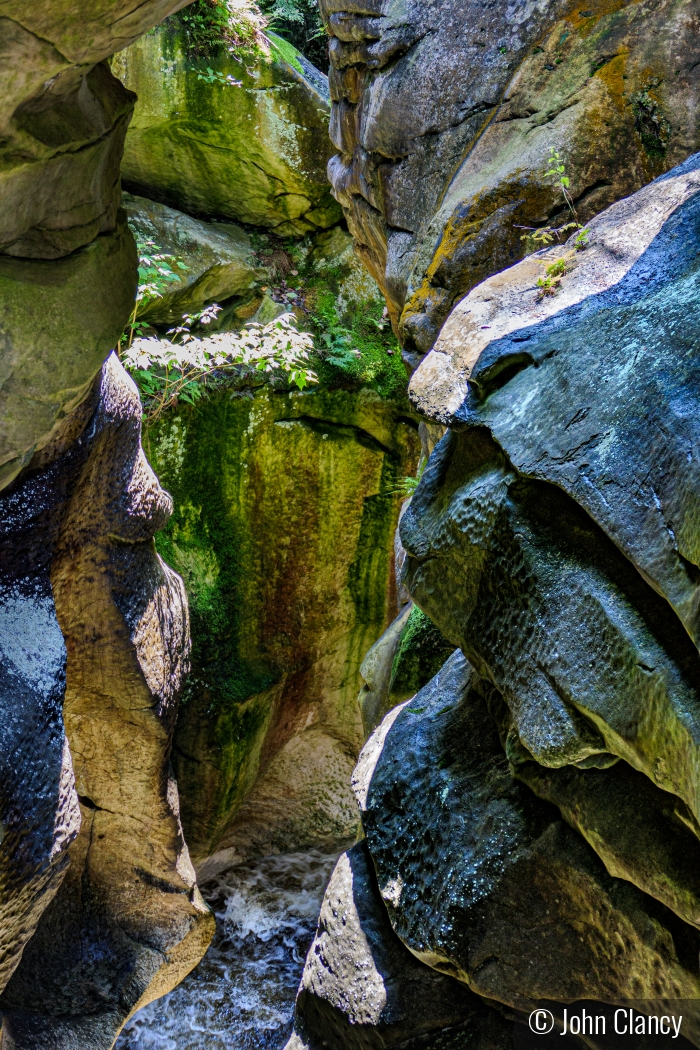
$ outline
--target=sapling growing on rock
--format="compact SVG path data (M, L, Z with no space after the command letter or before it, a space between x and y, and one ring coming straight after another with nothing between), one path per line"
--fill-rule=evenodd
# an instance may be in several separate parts
M588 244L588 231L579 221L574 202L570 192L570 179L566 173L566 167L559 153L552 145L547 163L547 169L544 173L545 177L555 177L557 185L563 196L565 204L572 217L569 221L558 227L551 226L539 227L516 227L529 231L521 236L521 240L533 242L538 249L552 244L556 237L557 242L561 242L564 235L575 229L580 231L574 243L576 251L586 248Z

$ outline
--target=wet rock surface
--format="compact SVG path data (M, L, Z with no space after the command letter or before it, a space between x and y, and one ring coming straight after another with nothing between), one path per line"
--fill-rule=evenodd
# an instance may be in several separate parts
M419 959L466 982L478 994L516 1007L532 1000L696 998L698 932L628 882L610 877L592 849L561 818L558 809L541 801L512 778L495 723L482 696L480 682L461 653L457 653L416 697L388 716L390 724L369 741L356 775L356 790L363 812L363 822L382 897L395 931Z
M411 1039L458 1027L469 1046L488 1046L487 1034L496 1034L505 1042L510 1035L510 1024L451 977L445 976L419 962L406 948L393 931L379 893L368 847L363 841L341 856L326 890L316 935L308 954L296 1002L295 1035L289 1045L290 1050L296 1045L354 1050L369 1050L406 1044Z
M684 159L698 147L697 74L690 57L697 47L697 19L691 4L672 2L649 8L642 4L532 7L528 4L486 6L442 0L433 4L379 0L363 3L323 0L319 6L332 37L330 49L331 137L337 150L328 171L363 260L385 292L410 361L415 364L433 344L454 303L487 276L523 255L520 226L566 222L566 209L544 174L551 146L564 156L581 222Z
M4 1040L12 1047L110 1047L128 1013L173 987L201 958L213 933L213 918L201 899L180 826L177 788L167 765L176 709L189 654L187 602L181 580L156 556L152 538L171 513L171 502L146 463L140 442L141 407L136 390L113 355L103 367L92 416L77 439L43 471L31 472L17 494L40 525L43 515L54 531L50 542L34 527L26 544L34 573L34 615L37 657L24 648L25 678L39 677L39 695L18 710L21 717L37 715L38 738L22 741L28 757L4 805L10 816L36 788L41 804L56 816L53 843L47 839L47 820L37 814L36 878L47 869L39 848L54 854L53 867L59 872L67 843L70 865L58 892L47 877L42 907L50 900L37 927L39 904L26 916L37 928L1 998ZM31 768L31 746L48 749L42 791ZM59 773L64 746L60 702L75 775L75 789L69 764ZM22 615L17 586L4 615ZM11 645L2 644L7 658L18 667ZM76 808L79 800L82 824L77 836Z

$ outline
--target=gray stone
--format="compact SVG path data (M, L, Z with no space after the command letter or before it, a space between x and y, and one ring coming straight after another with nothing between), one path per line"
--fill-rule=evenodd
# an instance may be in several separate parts
M184 315L193 313L212 303L220 303L232 297L241 297L267 276L267 271L256 263L249 237L241 227L228 223L205 223L166 206L141 197L125 194L124 203L130 226L140 240L154 242L164 253L172 256L187 268L183 271L175 262L170 265L180 279L168 285L162 296L139 308L138 319L159 325L174 325L179 323Z
M402 522L413 596L503 694L513 713L521 743L543 765L608 763L604 752L619 756L698 812L698 650L698 555L695 549L697 379L695 326L697 266L698 157L608 211L591 225L591 247L568 256L555 249L544 260L566 256L572 269L562 277L560 291L539 301L533 278L541 259L528 259L483 285L461 304L413 382L424 411L433 406L444 422L448 373L453 378L451 419L464 430L442 441Z
M481 692L481 683L459 651L414 699L392 713L367 746L354 780L368 845L391 922L403 942L421 960L464 981L477 994L523 1009L530 999L613 1001L662 997L696 999L700 990L697 968L698 932L630 883L609 876L596 854L561 818L558 811L512 779L496 727ZM697 1038L698 1016L690 1022Z
M361 842L340 857L325 894L316 935L307 957L295 1006L295 1038L310 1048L328 1047L332 1050L382 1050L386 1047L402 1045L408 1040L458 1026L474 1048L488 1045L477 1037L493 1029L501 1035L500 1047L506 1045L512 1026L455 980L425 966L408 951L394 933L378 890L375 875L365 842Z
M335 194L343 208L358 251L385 293L409 361L415 364L432 345L452 306L480 281L522 256L521 226L560 225L569 215L548 171L549 148L561 151L581 222L689 156L700 144L695 97L697 91L696 26L685 0L666 0L652 9L638 1L614 8L583 10L572 5L484 4L469 0L321 0L319 7L330 33L331 137L337 150L328 167Z

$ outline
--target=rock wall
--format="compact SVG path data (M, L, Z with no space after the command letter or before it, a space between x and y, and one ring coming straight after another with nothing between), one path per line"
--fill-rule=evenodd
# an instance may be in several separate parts
M201 957L212 935L212 917L200 898L179 823L177 790L168 765L176 707L189 657L189 622L182 582L157 558L151 537L166 521L172 505L147 465L140 446L140 405L136 390L113 357L105 364L129 317L136 287L136 249L120 205L119 162L134 98L109 71L106 60L183 4L177 1L66 3L42 0L27 7L8 0L0 6L2 113L0 200L0 495L0 694L5 728L0 740L0 1002L3 1047L109 1048L129 1012L172 987Z
M170 23L137 41L113 60L112 68L129 90L136 92L140 100L126 138L121 172L126 185L135 192L195 215L215 216L273 229L278 235L295 237L334 225L341 212L330 194L325 167L332 148L328 140L328 103L325 77L308 64L291 45L273 37L269 53L237 55L222 47L217 53L199 57L189 55L183 30Z
M357 699L360 662L394 614L393 538L400 506L395 493L399 478L414 471L419 448L416 428L403 398L383 399L373 390L316 389L291 393L262 386L254 391L225 389L210 395L193 410L183 406L152 427L148 436L149 459L175 499L176 511L157 543L164 559L184 576L193 615L193 667L176 729L173 763L182 794L183 819L193 858L210 872L247 856L353 836L358 819L350 791L350 774L364 738Z
M338 151L329 164L329 174L363 260L384 291L411 367L431 348L453 305L484 278L523 256L520 226L536 226L567 221L562 198L544 176L550 147L560 151L571 179L571 190L582 222L684 159L700 145L697 96L697 5L678 0L653 5L592 3L584 10L572 3L535 7L528 3L487 6L443 0L428 5L419 0L319 0L330 35L331 136Z
M700 1046L697 972L700 838L697 747L700 700L698 693L696 508L698 240L700 154L591 220L587 248L573 242L537 253L479 285L453 310L435 346L411 378L410 396L424 416L450 428L435 449L401 522L406 584L414 600L458 649L418 695L391 711L363 749L353 780L369 853L392 931L426 967L456 978L502 1015L525 1019L533 1001L546 1000L561 1031L563 1005L576 1000L636 1001L639 1012L652 1012L655 998L685 999L684 1036ZM343 1047L355 980L350 969L335 988L319 978L301 982L294 1045ZM349 929L337 929L334 951L342 959L358 954ZM381 1014L369 1020L368 1046L381 1034ZM536 283L555 262L556 284ZM319 971L319 960L310 953L306 971Z

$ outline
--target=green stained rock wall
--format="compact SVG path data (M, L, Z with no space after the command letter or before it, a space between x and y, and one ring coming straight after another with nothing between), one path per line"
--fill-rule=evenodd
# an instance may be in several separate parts
M198 862L217 850L223 864L240 855L351 834L357 818L348 780L364 735L357 697L360 662L394 615L393 539L398 517L397 479L415 469L420 443L404 402L383 399L373 390L276 392L265 386L253 392L215 391L195 408L179 407L151 429L146 441L149 459L175 501L175 513L157 540L160 553L185 578L192 610L193 668L178 723L173 756L187 841Z
M139 193L195 215L219 216L273 229L280 236L297 236L333 225L340 218L340 209L330 194L325 168L332 149L328 136L328 102L305 75L290 44L272 45L268 55L238 57L223 46L218 54L201 59L187 54L183 30L168 22L112 59L113 72L140 98L128 132L122 164L122 176L127 186Z

